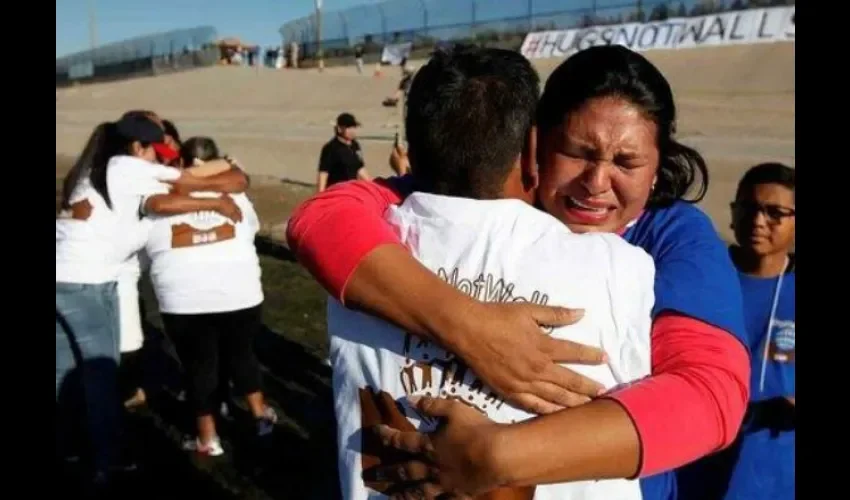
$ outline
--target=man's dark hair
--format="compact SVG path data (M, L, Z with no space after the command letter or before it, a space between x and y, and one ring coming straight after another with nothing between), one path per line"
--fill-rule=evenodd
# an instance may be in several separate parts
M740 199L742 195L753 190L755 186L767 184L778 184L794 192L796 187L795 176L795 169L781 163L771 162L767 162L751 167L743 176L738 185L736 193L736 199Z
M409 159L418 190L438 194L484 199L498 198L505 179L525 146L530 129L533 124L539 96L539 77L527 59L519 53L507 50L458 45L448 49L436 51L413 79L406 105L405 127L409 148Z

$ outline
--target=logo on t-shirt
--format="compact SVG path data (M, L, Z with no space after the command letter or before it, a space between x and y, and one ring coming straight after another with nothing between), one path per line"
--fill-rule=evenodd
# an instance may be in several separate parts
M794 362L795 358L795 321L790 321L774 320L772 327L771 341L768 354L773 361L784 363Z
M227 221L221 222L223 217L215 213L207 212L198 212L189 214L189 221L171 225L171 247L176 249L216 243L223 241L234 239L236 231L234 225Z
M433 342L408 333L404 337L403 349L404 363L400 371L399 378L406 395L422 395L459 401L492 418L494 413L503 407L504 401L483 383L468 367L462 360ZM549 300L548 294L536 290L527 298L515 294L516 285L489 273L480 275L473 279L460 277L458 268L450 271L440 268L437 272L439 277L462 292L478 300L489 302L528 302L545 306ZM422 419L425 428L437 424L429 419Z

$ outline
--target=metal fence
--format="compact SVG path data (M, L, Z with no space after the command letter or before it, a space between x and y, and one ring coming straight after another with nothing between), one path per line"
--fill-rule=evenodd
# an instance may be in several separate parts
M369 52L379 51L385 43L412 42L416 45L427 46L442 40L466 40L493 41L521 37L530 31L554 29L652 19L662 15L669 17L699 15L721 11L777 5L794 4L793 0L504 0L390 0L336 11L323 11L321 15L321 47L326 55L345 54L355 45L360 44ZM312 15L283 24L279 31L285 45L294 42L300 45L303 56L308 58L317 54L317 15Z
M82 80L86 81L116 79L137 75L156 74L215 64L220 56L215 44L218 32L211 25L196 28L180 30L134 38L101 46L94 49L76 53L56 59L56 84L63 85Z

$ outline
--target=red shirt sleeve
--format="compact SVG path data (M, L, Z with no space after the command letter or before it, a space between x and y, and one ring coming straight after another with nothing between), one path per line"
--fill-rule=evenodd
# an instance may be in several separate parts
M651 333L652 376L639 382L614 392L609 396L620 402L632 418L641 439L643 454L638 477L644 477L676 468L730 445L736 437L744 416L749 395L750 371L749 356L745 347L730 333L696 319L673 313L663 313L656 318Z
M379 179L373 181L353 181L337 184L323 192L315 195L300 205L291 216L287 225L286 238L298 261L308 269L322 286L333 296L342 301L345 285L361 260L371 251L382 244L400 244L400 239L392 227L384 218L384 214L389 206L400 203L411 192L412 178L407 176L403 178Z

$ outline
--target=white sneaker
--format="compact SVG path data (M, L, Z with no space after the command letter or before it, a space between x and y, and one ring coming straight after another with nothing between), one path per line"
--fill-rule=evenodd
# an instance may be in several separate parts
M188 438L183 443L183 449L189 451L194 451L203 455L215 457L220 456L224 454L224 450L221 444L220 439L216 436L204 444L197 438Z

